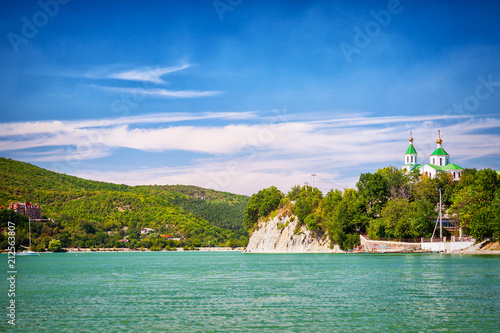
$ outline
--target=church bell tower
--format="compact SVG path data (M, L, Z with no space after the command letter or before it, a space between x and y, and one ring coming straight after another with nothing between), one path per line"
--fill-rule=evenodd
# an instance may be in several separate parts
M416 150L413 145L413 142L412 133L410 130L410 136L409 141L410 143L408 148L405 154L405 162L404 167L407 171L411 171L418 164L417 159L418 154Z

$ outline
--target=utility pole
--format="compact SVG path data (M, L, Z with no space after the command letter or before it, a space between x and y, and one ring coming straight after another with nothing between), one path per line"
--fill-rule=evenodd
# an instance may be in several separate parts
M317 173L312 173L311 175L313 178L312 186L314 189L314 182L316 174Z
M439 189L439 213L440 231L440 236L442 242L442 236L443 238L442 231L442 200L441 189Z

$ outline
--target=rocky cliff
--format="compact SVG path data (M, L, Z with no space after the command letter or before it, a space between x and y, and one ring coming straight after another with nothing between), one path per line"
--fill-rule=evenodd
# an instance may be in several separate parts
M320 235L308 229L304 225L299 226L298 219L296 216L282 212L275 217L266 221L259 222L259 229L253 232L251 236L245 252L258 253L331 253L342 252L336 244L332 250L330 247L330 241L326 235Z

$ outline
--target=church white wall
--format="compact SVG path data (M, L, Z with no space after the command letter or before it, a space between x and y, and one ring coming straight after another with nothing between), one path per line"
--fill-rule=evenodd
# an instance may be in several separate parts
M405 154L405 159L404 164L413 164L413 165L417 164L417 155L415 154Z
M420 170L420 174L423 175L425 175L431 178L435 178L436 177L437 171L433 168L427 165L424 165Z

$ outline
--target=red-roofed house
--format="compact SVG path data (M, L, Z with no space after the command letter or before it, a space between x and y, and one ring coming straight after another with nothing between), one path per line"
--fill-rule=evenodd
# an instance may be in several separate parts
M25 215L32 219L40 219L41 217L41 210L42 210L39 204L38 203L34 204L32 204L29 202L21 203L23 202L11 202L9 205L9 209L11 209L20 214Z

